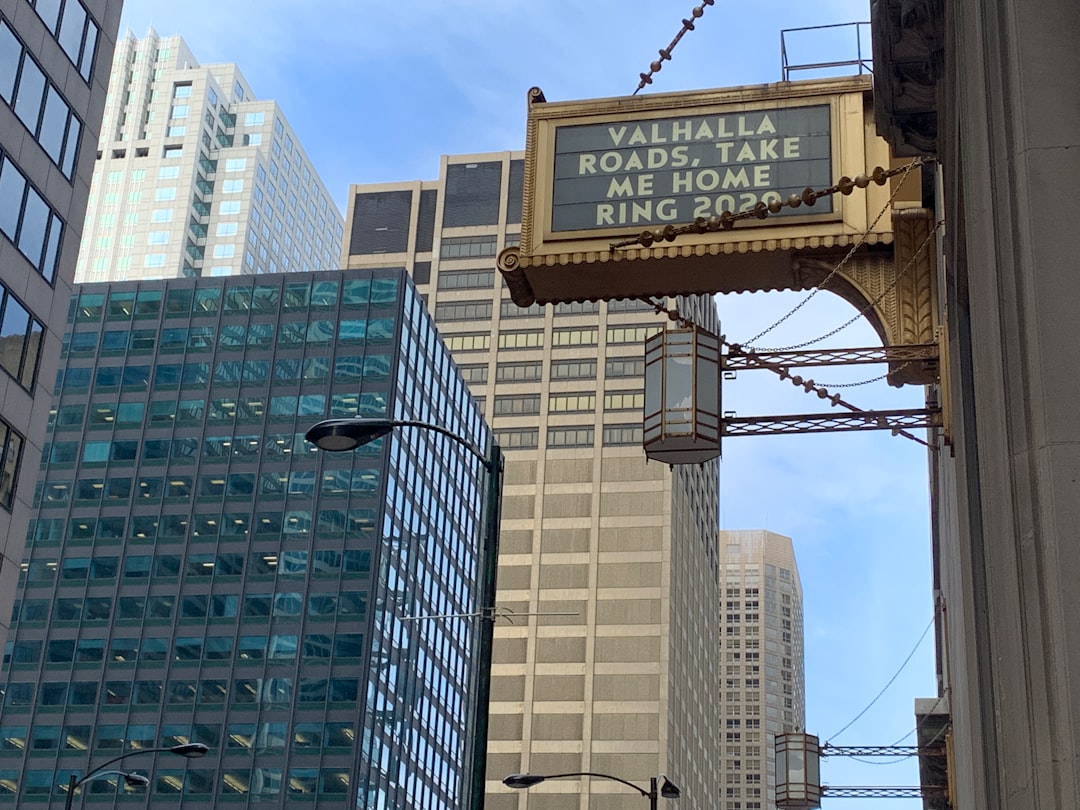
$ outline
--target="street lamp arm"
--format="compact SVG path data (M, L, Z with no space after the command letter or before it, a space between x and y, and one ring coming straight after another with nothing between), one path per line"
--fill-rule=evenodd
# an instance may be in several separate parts
M91 780L114 764L122 760L131 756L152 753L159 753L172 751L170 748L152 748L150 749L142 749L131 751L104 762L90 771L75 782L73 787L78 787L84 783Z
M414 427L436 432L453 441L467 450L490 472L491 468L491 461L480 449L459 435L446 428L436 424L415 420L388 420L396 427Z
M607 779L608 780L618 782L635 790L642 796L646 798L650 798L650 792L629 781L613 775L595 772L574 772L572 773L566 773L545 775L544 780L550 779L571 778L584 776Z

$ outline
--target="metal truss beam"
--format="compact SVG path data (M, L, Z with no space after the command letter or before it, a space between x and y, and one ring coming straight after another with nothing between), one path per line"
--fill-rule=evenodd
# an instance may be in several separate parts
M721 358L721 369L734 371L781 367L835 366L856 364L889 363L903 363L935 361L939 358L938 344L911 344L904 345L864 348L791 351L762 351L735 349L730 348Z
M820 754L822 758L833 756L865 757L874 756L899 757L922 756L939 756L944 754L944 749L940 746L929 748L920 748L916 746L836 746L826 745L821 748Z
M940 409L904 409L842 413L830 413L752 417L725 417L720 420L721 437L761 435L777 435L878 430L891 430L895 431L939 427L941 423Z
M920 798L929 795L938 796L941 790L928 789L917 786L822 786L822 796L829 798Z

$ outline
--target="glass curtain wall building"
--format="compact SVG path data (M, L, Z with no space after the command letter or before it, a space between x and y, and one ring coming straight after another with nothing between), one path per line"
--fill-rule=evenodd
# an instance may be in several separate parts
M36 472L35 461L40 451L63 330L63 320L71 290L106 89L107 75L119 22L121 0L0 0L0 321L0 640L6 636Z
M457 808L464 777L476 623L467 619L409 620L405 617L474 613L485 472L460 446L431 431L404 429L351 453L321 453L302 438L307 428L324 417L387 416L436 423L484 448L488 429L408 278L399 270L83 285L73 301L41 472L0 686L0 795L23 806L62 807L69 776L123 753L192 741L211 746L203 760L144 756L124 763L151 777L148 789L129 788L115 777L86 783L87 799L111 802L151 807L276 806L301 798L314 807Z
M721 707L724 741L723 756L717 767L724 773L723 802L716 805L721 810L766 810L775 806L775 735L805 730L805 680L803 603L801 583L791 538L762 530L725 530L720 533L720 556L723 593L723 636L721 647L724 668Z
M152 29L141 39L128 32L116 46L92 183L84 238L79 251L77 281L88 282L326 270L337 268L344 222L283 112L273 100L259 100L235 63L199 65L181 36L159 37Z
M512 791L499 781L509 773L604 772L641 783L664 771L694 807L711 807L720 794L718 688L718 464L674 468L646 462L642 448L644 339L670 322L639 301L583 302L521 308L511 301L494 266L497 252L519 240L522 204L523 157L520 153L444 156L438 181L351 186L344 262L348 267L406 266L414 279L506 455L497 606L520 617L496 625L486 799L489 810L616 810L638 800L624 786L598 779L552 781L528 791ZM669 302L707 328L717 329L716 309L710 296Z

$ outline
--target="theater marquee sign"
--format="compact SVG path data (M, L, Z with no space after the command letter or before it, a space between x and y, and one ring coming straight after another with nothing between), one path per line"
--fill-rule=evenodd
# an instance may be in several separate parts
M882 171L882 184L865 180L876 168L896 169L908 160L893 161L887 142L876 134L869 76L570 102L548 102L536 87L529 94L521 241L499 254L498 264L515 304L530 304L704 293L810 289L828 279L827 289L863 313L887 347L926 347L938 336L933 249L934 217L923 205L919 168L894 176ZM937 379L933 362L894 363L890 382L924 383ZM849 191L820 197L803 193L831 187Z

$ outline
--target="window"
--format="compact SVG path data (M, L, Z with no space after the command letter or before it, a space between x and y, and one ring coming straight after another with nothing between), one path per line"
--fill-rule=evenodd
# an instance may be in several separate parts
M437 322L464 320L490 320L492 313L492 301L461 301L455 302L437 303L435 309L435 318Z
M151 218L151 223L167 223L173 220L173 209L156 209L152 211Z
M494 406L494 414L499 415L513 415L536 414L540 412L540 398L539 394L517 396L501 395L495 397Z
M485 364L476 364L472 365L459 366L459 370L465 382L469 384L482 384L487 382L488 378L488 366Z
M244 187L244 179L230 179L228 180L224 180L222 184L222 193L238 193L243 191Z
M644 377L644 359L641 357L628 357L624 358L612 358L607 360L605 366L605 374L607 378L624 378L628 377L639 378Z
M616 344L625 343L644 343L645 340L663 329L663 326L657 325L637 325L639 326L616 327L609 327L607 330L607 342Z
M488 236L458 237L448 237L443 239L440 246L440 259L487 257L494 257L499 249L496 235Z
M226 158L225 172L237 172L246 170L247 159L245 158Z
M544 346L544 334L542 330L521 330L519 331L500 332L498 338L498 345L500 349L516 349L539 348Z
M639 410L644 408L644 391L625 391L605 392L604 399L604 406L605 410Z
M545 310L543 305L535 303L527 307L520 307L511 300L502 300L500 313L502 318L508 318L532 316L542 316Z
M494 270L466 270L462 271L440 272L438 279L437 288L441 290L452 289L469 289L492 288L494 284Z
M12 161L3 156L0 166L0 229L18 248L34 267L47 281L52 282L58 257L63 225L60 219Z
M642 424L611 425L605 425L603 429L603 444L612 446L629 445L640 445L643 443Z
M550 427L548 431L548 447L571 447L592 446L594 441L594 428L590 426L580 426L576 427Z
M552 346L569 346L596 345L598 338L598 330L595 328L584 328L580 329L566 328L558 328L553 330L552 335Z
M470 351L487 350L490 346L490 333L474 333L454 334L445 336L445 341L448 349L453 353L457 352Z
M497 440L502 449L506 450L525 449L533 449L538 447L538 430L534 428L523 428L521 429L506 429L494 431Z
M0 50L3 60L0 71L0 96L7 102L38 143L69 179L72 175L82 125L57 88L22 45L6 21L0 21ZM76 1L75 7L82 9Z
M160 187L155 190L155 201L172 201L176 199L177 193L176 187Z
M597 363L595 359L586 360L556 360L551 362L551 376L552 380L563 379L595 379L597 372Z
M548 402L549 411L553 413L562 412L583 412L595 410L595 395L590 393L578 393L576 394L568 394L550 395Z
M231 201L223 201L219 207L219 213L223 215L230 215L240 213L241 203L239 200L233 200Z

